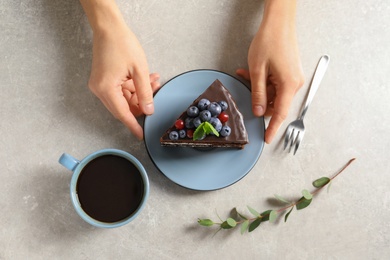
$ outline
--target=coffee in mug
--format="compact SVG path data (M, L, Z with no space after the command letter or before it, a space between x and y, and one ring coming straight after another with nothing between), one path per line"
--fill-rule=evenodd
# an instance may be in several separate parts
M73 171L73 174L70 186L72 202L78 214L90 224L100 227L115 227L123 225L134 219L144 206L149 190L149 185L147 176L145 170L136 158L129 154L123 151L112 149L106 149L94 153L79 161L67 154L63 154L60 159L60 163L69 169Z

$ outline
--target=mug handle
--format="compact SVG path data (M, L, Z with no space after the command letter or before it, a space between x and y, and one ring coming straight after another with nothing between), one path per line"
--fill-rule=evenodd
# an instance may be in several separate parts
M74 171L77 166L81 162L70 155L66 153L63 153L61 157L59 159L59 163L63 165L63 166L72 171Z

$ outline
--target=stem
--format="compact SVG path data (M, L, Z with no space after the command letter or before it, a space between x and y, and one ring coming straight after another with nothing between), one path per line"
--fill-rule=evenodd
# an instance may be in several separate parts
M347 163L339 172L332 177L331 177L329 182L325 185L321 187L318 188L312 192L310 193L313 195L317 194L318 192L328 185L329 185L330 181L331 181L344 171L356 158L351 158ZM289 205L278 210L276 211L279 213L284 211L289 208L296 206L298 204L299 200Z
M330 180L327 184L321 187L315 189L311 194L314 195L316 194L326 186L334 179L346 169L356 158L353 158L349 160L340 171L336 173L333 177L329 178ZM297 200L297 201L286 206L275 211L278 213L282 212L292 207L296 206L299 202L301 200ZM236 222L237 224L241 224L246 221L253 221L259 218L260 217L256 217L254 218L250 218L237 221ZM268 215L266 214L264 215L260 215L261 219L262 218ZM221 223L215 223L213 224L219 225L223 224ZM221 218L217 215L222 222L223 222Z
M332 181L334 179L346 169L356 158L352 158L347 162L341 170L332 177L331 177L329 182L325 185L319 188L310 193L313 195L317 194L318 192L328 185L329 185L330 181ZM299 201L299 200L295 202L277 210L277 214L278 213L282 212L288 209L297 205ZM253 219L248 219L251 220Z
M329 185L330 181L332 181L334 179L346 169L356 158L351 158L353 159L350 159L346 165L336 174L332 177L331 177L329 182L325 185L321 187L316 189L316 190L312 192L312 196L313 195L317 193L322 189L328 185Z
M335 178L341 173L355 160L357 159L355 158L351 158L353 159L350 159L348 163L335 175L331 178L329 179L333 180Z

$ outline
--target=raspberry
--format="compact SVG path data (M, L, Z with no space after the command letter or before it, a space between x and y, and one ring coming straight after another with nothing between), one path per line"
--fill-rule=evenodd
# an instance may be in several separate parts
M224 123L228 121L229 119L229 115L224 112L221 112L218 117L218 119L222 122L220 123Z
M184 124L185 125L183 120L179 119L177 121L176 119L175 125L176 129L180 130L184 128Z

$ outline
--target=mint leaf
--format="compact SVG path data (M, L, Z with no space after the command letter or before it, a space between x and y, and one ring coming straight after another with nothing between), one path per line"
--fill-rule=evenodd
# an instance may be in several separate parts
M219 135L218 131L213 127L213 125L208 122L204 122L204 127L206 134L210 134L212 133L218 137Z
M203 139L205 135L213 134L217 136L218 138L219 134L218 131L208 122L203 122L197 127L193 135L193 140L199 140Z
M193 137L194 142L196 140L201 140L204 136L206 134L204 126L204 123L200 124L194 132Z

